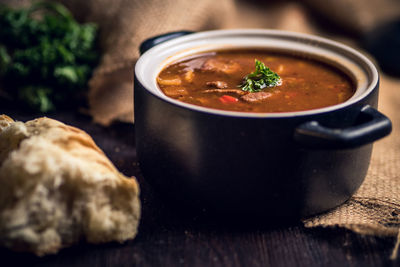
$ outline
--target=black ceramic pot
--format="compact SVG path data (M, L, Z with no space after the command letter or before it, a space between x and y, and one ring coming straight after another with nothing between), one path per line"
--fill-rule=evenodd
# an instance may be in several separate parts
M322 212L342 204L357 190L363 181L368 169L373 142L389 134L391 130L391 121L377 110L379 76L376 68L367 58L355 50L336 42L315 36L274 30L250 30L223 30L197 33L169 34L146 41L141 48L143 53L135 66L135 121L137 154L144 178L168 200L173 202L174 207L210 211L220 215L278 218L292 217L299 218ZM261 48L305 54L340 68L352 78L357 86L356 94L345 103L320 109L298 112L276 113L246 113L217 110L192 105L168 98L157 88L156 77L166 64L194 53L225 48Z

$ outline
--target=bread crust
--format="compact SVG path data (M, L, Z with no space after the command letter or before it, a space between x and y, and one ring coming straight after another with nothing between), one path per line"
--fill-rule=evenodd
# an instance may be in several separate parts
M135 237L140 217L139 187L134 177L129 178L120 173L88 134L79 129L49 118L40 118L23 123L14 121L8 116L0 115L0 244L14 250L32 252L40 256L57 252L61 249L81 241L92 243L101 243L113 241L122 242Z

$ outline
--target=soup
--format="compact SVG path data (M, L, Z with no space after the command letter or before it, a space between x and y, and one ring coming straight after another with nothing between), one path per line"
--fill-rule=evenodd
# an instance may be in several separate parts
M285 112L300 111L320 108L338 104L346 101L355 93L355 87L350 78L338 69L324 63L306 57L261 50L225 50L198 54L184 58L165 67L159 74L157 78L158 86L166 96L191 104L217 109L247 112ZM266 66L279 75L280 79L274 86L265 86L255 91L244 90L244 82L250 73L255 72L255 60L262 62Z

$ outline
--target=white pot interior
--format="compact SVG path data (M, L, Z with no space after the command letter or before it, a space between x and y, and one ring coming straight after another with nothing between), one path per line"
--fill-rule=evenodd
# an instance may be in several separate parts
M373 91L378 82L378 73L376 68L369 59L354 49L334 41L315 36L277 30L238 29L236 30L220 30L196 33L170 40L151 48L140 57L135 67L135 73L138 80L144 87L154 95L176 105L195 110L222 115L246 117L277 117L306 115L329 111L341 108L356 102ZM175 100L164 95L157 85L156 79L158 75L165 66L185 57L202 52L226 49L245 49L262 49L292 53L306 54L319 60L339 68L351 78L356 86L355 94L346 102L336 105L318 109L304 111L277 113L253 113L218 110L189 104Z

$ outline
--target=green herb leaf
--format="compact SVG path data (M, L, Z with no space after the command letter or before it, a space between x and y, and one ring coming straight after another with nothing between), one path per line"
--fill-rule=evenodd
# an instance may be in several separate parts
M11 59L5 47L0 45L0 75L5 73L6 72L11 61Z
M60 79L64 79L67 81L74 83L78 81L78 76L74 67L70 66L67 66L63 67L57 67L54 72L54 76Z
M54 110L54 106L50 98L51 92L52 90L49 88L29 86L28 86L26 87L20 88L18 93L19 95L19 99L24 101L25 102L32 108L44 113Z
M269 87L273 87L281 85L281 80L280 76L269 68L265 66L262 62L256 59L255 62L255 66L256 70L244 77L243 83L240 86L243 91L254 92L260 91L264 88Z

